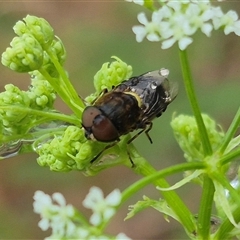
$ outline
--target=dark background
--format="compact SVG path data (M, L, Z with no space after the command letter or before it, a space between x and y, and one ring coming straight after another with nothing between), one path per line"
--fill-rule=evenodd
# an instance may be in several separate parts
M143 134L134 142L143 156L158 169L184 162L183 155L176 142L169 124L173 113L192 114L183 86L177 46L176 45L168 50L161 50L160 43L147 42L137 43L131 29L133 25L138 24L136 16L143 9L139 6L121 1L40 1L14 1L0 2L0 54L4 51L14 36L12 28L16 21L20 20L28 14L45 18L53 27L56 33L62 40L66 48L68 56L65 66L69 73L71 79L79 94L85 97L94 91L92 82L94 74L99 70L104 62L111 61L110 56L115 55L134 67L134 75L164 67L170 69L170 79L178 82L180 88L178 97L169 107L167 112L159 119L155 120L153 129L150 133L154 143L152 146ZM33 153L1 161L0 170L0 239L41 239L50 235L50 232L42 232L38 227L39 215L33 213L33 195L36 190L41 190L49 194L59 191L65 196L67 201L88 214L91 213L82 207L82 202L91 186L97 186L103 189L105 196L115 188L123 190L139 178L131 169L121 166L108 169L93 177L86 177L80 172L58 173L52 172L47 168L39 167L35 160L37 156ZM199 33L194 36L194 43L188 48L189 58L195 83L196 90L202 111L211 115L226 131L239 105L240 43L239 38L233 34L226 36L220 31L215 31L210 39ZM173 220L166 222L161 214L152 209L145 210L132 219L123 221L127 213L127 207L139 200L145 195L158 199L161 195L150 185L128 201L114 219L106 231L111 234L117 234L123 232L133 239L182 239L187 238L180 225ZM13 83L25 90L29 82L28 74L17 74L0 65L1 78L0 83L0 90L3 91L5 83ZM177 191L192 211L197 214L201 189L193 184L189 184ZM236 2L221 3L224 10L233 9L240 13L240 3ZM70 112L65 105L58 104L57 108L65 112ZM168 180L172 184L182 176L175 176Z

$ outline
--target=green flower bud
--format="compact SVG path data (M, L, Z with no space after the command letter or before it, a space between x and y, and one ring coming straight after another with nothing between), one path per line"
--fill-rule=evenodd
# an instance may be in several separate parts
M19 134L25 132L26 130L29 126L28 125L31 120L32 119L26 117L28 113L27 112L22 110L21 107L30 107L30 100L26 92L22 91L17 87L12 84L9 84L5 86L6 91L1 93L0 94L0 118L5 131L12 133L16 133ZM11 108L11 106L16 106L21 108Z
M19 37L15 37L10 44L12 48L8 47L6 50L2 55L2 64L17 72L27 72L32 71L38 69L42 66L43 62L43 50L41 46L38 42L32 35L28 34L23 34L23 35Z
M30 106L34 109L43 109L48 108L52 109L56 98L56 95L54 90L48 81L35 79L32 79L31 84L29 91L27 91L28 97L30 98L31 102Z
M91 160L93 160L96 155L104 149L105 144L100 142L95 141L87 141L81 145L81 147L75 157L72 156L72 158L76 161L77 167L80 170L84 171L91 167L91 163L90 165Z
M95 92L97 93L93 93L88 96L84 99L87 103L92 104L96 99L97 97L98 99L99 93Z
M54 38L54 33L53 29L50 25L45 19L36 17L34 16L28 15L22 20L24 21L18 21L16 24L13 28L15 33L19 36L21 36L27 33L33 36L39 43L43 48L50 46Z
M196 121L194 117L184 115L180 115L172 120L171 125L174 131L175 137L178 142L184 153L185 158L189 161L201 161L205 158L203 150L202 144ZM220 145L224 136L223 132L216 123L216 122L207 115L202 113L202 116L208 135L213 151L217 149Z
M62 171L79 170L84 171L90 168L92 164L91 161L105 146L106 144L99 142L90 141L85 138L84 130L75 126L69 126L61 135L55 136L55 138L48 142L44 143L40 146L36 147L35 149L39 156L37 160L38 164L42 166L48 166L51 170L56 171Z
M61 135L55 136L55 138L48 142L43 144L39 147L36 148L36 151L39 155L37 161L39 165L44 166L49 166L51 170L56 171L69 171L74 169L77 170L77 165L75 161L76 160L71 157L76 155L80 150L82 144L87 140L84 136L84 131L77 127L73 126L69 126Z
M51 48L55 53L56 57L57 55L58 61L62 66L66 59L66 50L63 44L61 39L55 35L56 39L54 39L52 43Z
M120 58L115 57L111 57L116 60L109 65L109 62L103 64L101 69L98 71L94 77L94 85L97 92L98 93L105 89L111 90L113 86L115 86L119 84L124 80L128 79L132 74L132 67L119 59Z

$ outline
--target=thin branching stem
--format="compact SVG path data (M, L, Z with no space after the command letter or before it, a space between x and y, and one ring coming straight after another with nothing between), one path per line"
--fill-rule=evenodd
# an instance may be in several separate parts
M186 50L180 50L180 60L182 69L183 79L187 95L193 111L197 124L202 144L204 155L207 156L212 154L212 148L209 139L208 135L201 113L197 100L194 88L188 59ZM213 201L214 191L214 187L211 179L205 174L203 181L203 191L201 199L199 212L198 217L198 222L199 230L198 234L204 239L208 239L209 235L210 224L211 210Z

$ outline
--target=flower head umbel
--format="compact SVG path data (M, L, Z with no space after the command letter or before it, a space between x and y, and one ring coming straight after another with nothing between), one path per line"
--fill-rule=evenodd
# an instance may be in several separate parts
M50 46L54 38L54 33L53 29L49 23L43 18L39 18L35 16L28 15L22 20L24 21L18 21L14 27L14 32L19 36L21 36L27 33L33 36L39 43L44 49L46 45Z
M2 64L17 72L27 72L32 71L38 69L42 66L43 60L43 50L41 46L37 40L31 35L27 33L25 33L19 37L15 37L10 44L12 46L7 48L5 52L2 55Z
M240 22L237 13L232 10L224 14L220 7L216 7L211 5L210 1L172 1L160 1L164 2L157 11L156 7L152 14L151 21L148 21L145 13L140 13L138 16L138 20L142 25L133 27L133 31L136 35L136 39L139 43L146 37L150 41L162 41L162 49L170 48L176 41L180 49L183 50L187 48L187 46L193 42L192 36L197 30L201 30L202 33L209 37L213 29L217 30L223 27L225 35L233 32L237 35L240 35Z
M103 233L103 229L99 229L95 224L91 225L92 223L91 218L89 223L87 219L71 205L66 203L65 199L61 193L55 193L51 196L41 191L36 191L34 197L34 201L33 205L35 213L40 214L41 219L38 225L44 232L50 228L52 229L52 235L45 239L93 239L130 240L124 233L120 233L116 236L110 236ZM102 202L105 201L108 208L116 206L120 201L121 195L119 190L114 190L105 200L101 199ZM111 210L111 215L105 207L106 212L105 217L100 219L101 223L108 220L113 214ZM84 201L88 201L90 204L88 195ZM101 192L101 190L97 188L93 188L96 194L96 189ZM95 200L94 203L98 203ZM86 202L85 205L89 205Z
M87 97L85 100L90 103L94 101L99 95L101 92L107 89L108 91L112 89L113 86L117 86L119 84L123 81L129 78L132 74L132 66L124 62L119 58L115 56L111 57L116 60L112 62L111 63L107 62L103 64L100 70L95 74L94 79L94 86L96 90L96 92Z
M104 199L102 190L97 187L92 187L90 190L89 194L88 194L83 202L84 207L91 209L92 209L93 213L90 219L91 223L96 226L100 225L103 221L106 221L110 219L114 214L116 212L115 207L119 205L121 201L121 195L120 190L116 189L112 192Z
M128 79L132 74L132 67L124 62L120 59L117 57L111 57L116 60L109 64L108 62L103 64L101 69L95 74L94 79L94 85L97 92L99 93L103 90L106 89L110 90L113 86L115 86L119 84L124 80Z
M189 162L194 161L202 161L204 158L204 154L202 145L200 135L195 118L191 116L180 115L172 120L171 125L173 129L176 138L180 146L184 152L184 156ZM216 122L207 115L202 113L202 117L206 127L211 145L214 150L217 150L221 143L224 136L224 132L221 129L216 123Z

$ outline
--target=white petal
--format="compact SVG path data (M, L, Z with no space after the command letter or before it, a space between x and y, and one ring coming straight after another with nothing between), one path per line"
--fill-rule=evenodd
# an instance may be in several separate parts
M161 19L166 18L170 18L173 14L173 10L167 6L165 5L163 6L157 11L159 15L160 18L161 16Z
M154 13L153 11L152 18L152 22L157 23L155 24L159 24L162 20L163 16L157 11L155 11Z
M112 206L117 206L121 201L121 193L119 189L114 189L106 198L105 200L107 205Z
M233 26L227 26L224 28L224 32L226 36L227 35L234 31L234 30Z
M99 213L95 213L91 215L93 216L90 217L90 220L89 220L92 225L97 226L102 222L102 220L101 215Z
M235 28L234 33L238 36L240 36L240 20L236 22L235 23Z
M84 200L83 201L83 205L85 208L94 209L94 205L98 202L102 201L104 199L103 197L103 193L101 189L97 187L91 187L91 188L88 194Z
M192 38L187 37L183 37L185 38L180 39L178 43L180 50L185 50L189 44L191 44L193 42Z
M144 38L146 35L146 31L145 27L141 26L136 26L132 27L133 32L136 34L136 41L138 42L142 42Z
M116 236L116 240L131 240L131 238L127 237L124 233L120 233Z
M173 47L173 45L176 41L176 39L174 38L170 38L170 39L163 41L162 44L161 48L164 49L170 48L172 45Z
M42 213L43 209L48 208L52 206L52 200L50 196L41 191L36 191L33 198L34 198L35 201L33 203L34 212L37 213Z
M111 208L108 208L104 211L103 216L104 220L107 220L111 218L115 213L116 212L115 209Z
M180 11L182 6L182 2L180 1L170 1L166 4L169 8L170 6L175 12L179 12ZM188 2L190 1L188 0L187 0Z
M206 36L210 37L211 33L212 29L213 31L213 26L209 23L205 23L207 24L203 24L202 28L201 26L201 30Z
M47 219L41 219L38 224L38 226L42 229L40 230L46 231L49 227L49 220Z
M67 216L69 217L73 217L75 213L74 207L72 205L68 205L64 208L66 209L64 210Z
M141 12L143 13L139 13L137 17L138 21L142 24L145 25L149 22L148 21L146 17L145 13Z
M139 5L144 5L144 0L126 0L124 1L131 2L132 2Z
M58 193L54 193L52 196L52 199L56 201L60 206L66 206L66 201L63 195L62 194L57 192Z
M231 10L227 12L227 16L233 20L234 21L236 21L238 18L238 16L236 12L232 10Z
M170 23L168 22L162 21L159 25L159 30L160 34L163 39L167 39L173 36L173 31L170 26Z
M207 9L209 10L205 10L201 16L202 20L204 21L208 21L213 18L214 14L214 11L211 9Z
M155 33L151 33L147 35L147 38L148 40L153 42L160 41L160 37L156 34Z

